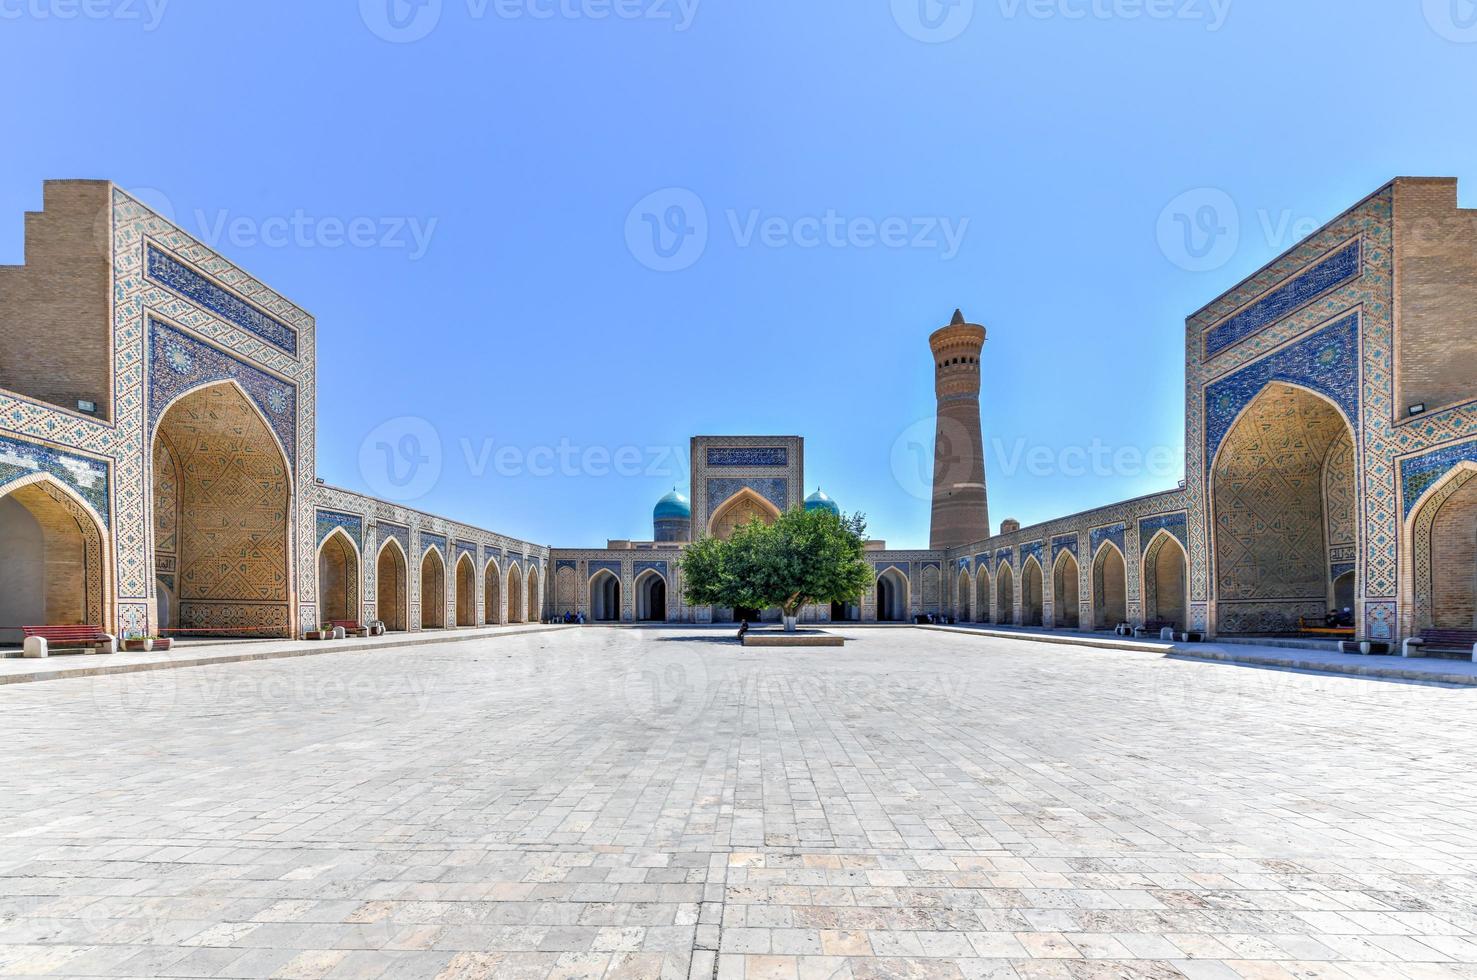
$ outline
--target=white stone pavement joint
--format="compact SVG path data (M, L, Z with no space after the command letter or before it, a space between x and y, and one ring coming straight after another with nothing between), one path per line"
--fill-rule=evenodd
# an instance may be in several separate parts
M557 624L538 628L489 630L475 632L465 631L442 633L409 633L388 641L378 638L379 642L319 641L300 641L303 645L284 649L211 655L132 663L101 664L43 670L30 673L0 674L0 686L58 679L89 677L157 670L356 652L370 652L401 647L437 643L447 643L532 635L580 628L572 625Z

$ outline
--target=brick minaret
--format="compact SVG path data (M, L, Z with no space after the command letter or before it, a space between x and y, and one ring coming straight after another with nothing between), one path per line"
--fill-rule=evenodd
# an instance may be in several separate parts
M953 548L982 540L990 536L979 398L980 390L980 356L986 337L985 327L966 322L961 312L956 310L951 323L931 334L930 343L936 372L937 422L930 548Z

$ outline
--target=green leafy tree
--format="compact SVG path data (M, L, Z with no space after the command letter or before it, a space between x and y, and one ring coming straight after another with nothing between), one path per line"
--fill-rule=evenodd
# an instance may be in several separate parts
M865 560L865 517L859 514L843 517L824 509L796 510L781 515L771 526L756 520L737 530L728 541L708 537L685 549L681 562L685 596L689 604L755 608L780 607L789 624L805 605L857 601L871 581L873 573Z

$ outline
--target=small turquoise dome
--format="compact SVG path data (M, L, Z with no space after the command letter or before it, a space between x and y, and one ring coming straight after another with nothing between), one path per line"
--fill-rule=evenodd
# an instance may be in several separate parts
M825 509L839 516L841 512L838 504L821 490L817 488L817 491L805 499L804 506L806 510Z
M653 512L653 520L691 520L691 506L689 500L674 488L671 492L661 498L656 505Z

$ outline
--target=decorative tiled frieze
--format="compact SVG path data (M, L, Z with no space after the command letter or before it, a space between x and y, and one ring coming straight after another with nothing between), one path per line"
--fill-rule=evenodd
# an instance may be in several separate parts
M110 522L109 466L107 462L60 450L52 447L0 435L0 493L7 484L38 474L46 474L76 492L96 513L106 527Z
M149 279L189 299L226 320L289 353L297 355L297 333L290 327L187 266L152 243L147 243L146 273Z
M784 447L742 447L709 447L706 452L707 465L711 467L766 467L783 468L789 465L788 450Z
M354 542L362 555L363 551L363 520L361 516L319 509L316 518L317 532L316 543L321 546L325 538L336 529L342 529Z
M1244 309L1207 331L1205 338L1205 355L1209 358L1290 314L1327 292L1349 282L1358 276L1361 270L1361 242L1355 241L1336 252Z

